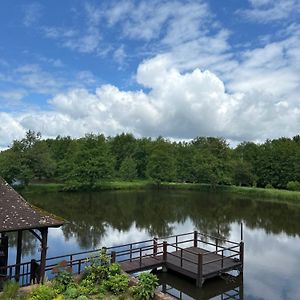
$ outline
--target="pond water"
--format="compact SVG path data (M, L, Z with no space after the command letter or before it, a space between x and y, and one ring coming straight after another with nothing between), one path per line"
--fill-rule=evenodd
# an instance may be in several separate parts
M200 292L193 283L170 274L160 274L161 288L180 299L237 299L300 299L300 205L285 204L251 199L244 199L235 195L208 193L193 191L110 191L95 193L64 193L28 194L24 197L35 205L64 218L69 221L60 229L49 229L48 246L48 257L69 253L118 245L151 238L155 236L167 236L196 230L213 235L219 233L229 239L235 241L240 241L240 222L244 224L245 259L243 279L233 281L229 279L215 280L205 283L203 288ZM30 233L24 236L23 256L22 261L27 261L34 257L39 258L39 245ZM11 235L9 260L12 264L15 259L15 238Z

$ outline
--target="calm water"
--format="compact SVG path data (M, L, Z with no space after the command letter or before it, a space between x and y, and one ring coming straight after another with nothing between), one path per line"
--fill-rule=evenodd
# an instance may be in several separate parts
M195 289L194 284L171 275L160 274L161 288L166 290L180 299L226 299L226 295L236 295L235 299L300 299L300 206L241 199L234 196L188 191L116 191L96 193L64 193L39 195L29 194L24 196L34 204L65 218L69 222L59 229L53 229L49 230L48 257L107 246L117 245L150 238L154 236L164 236L196 230L214 235L219 230L221 234L229 239L239 241L240 237L239 224L244 222L245 263L243 281L215 280L206 283L201 291ZM39 256L39 245L29 233L25 240L23 261ZM10 251L9 261L14 262L14 251ZM11 236L10 244L14 248L14 240Z

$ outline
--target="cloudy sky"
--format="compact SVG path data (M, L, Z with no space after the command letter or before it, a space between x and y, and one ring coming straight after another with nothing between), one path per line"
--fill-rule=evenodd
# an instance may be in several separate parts
M221 136L235 142L246 140L260 141L281 136L292 136L300 133L300 0L260 0L138 1L113 1L51 0L45 1L1 0L0 8L0 147L7 147L13 140L23 137L27 129L39 131L46 137L61 135L81 136L90 132L112 135L123 132L131 132L138 136L163 136L175 139L189 139L196 136Z

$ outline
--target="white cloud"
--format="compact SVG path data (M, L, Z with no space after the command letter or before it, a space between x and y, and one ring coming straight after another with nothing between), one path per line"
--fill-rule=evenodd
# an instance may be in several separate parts
M235 141L261 139L269 138L275 136L288 136L297 134L300 124L300 106L298 102L292 105L282 97L277 97L267 92L263 93L255 90L245 93L227 93L223 82L213 72L196 70L181 74L173 65L171 60L164 56L158 56L141 64L137 72L137 81L142 85L149 88L150 92L146 93L142 91L122 91L111 85L102 85L93 93L83 89L73 89L68 92L58 94L48 102L52 105L52 111L32 111L21 114L16 117L10 116L22 130L29 129L40 131L46 136L66 135L79 136L89 132L102 132L108 135L113 135L123 131L130 131L137 135L156 136L160 135L176 138L188 138L205 135L222 136Z
M43 8L41 4L36 2L32 2L34 3L29 4L24 7L24 13L23 24L27 27L28 27L35 24L41 16L42 14L42 10Z
M274 1L268 0L249 0L253 8L242 10L237 11L250 20L251 20L263 23L277 21L290 18L300 13L300 4L298 0L278 0Z

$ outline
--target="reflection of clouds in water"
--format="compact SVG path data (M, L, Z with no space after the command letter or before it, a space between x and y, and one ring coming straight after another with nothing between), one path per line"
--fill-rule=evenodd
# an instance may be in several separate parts
M300 274L300 238L289 237L283 233L275 235L266 233L263 229L249 229L244 226L245 256L245 271L244 275L245 281L245 296L249 295L268 300L271 299L277 300L284 299L297 299L300 294L299 278ZM239 240L239 225L235 223L231 227L231 239L235 240Z

